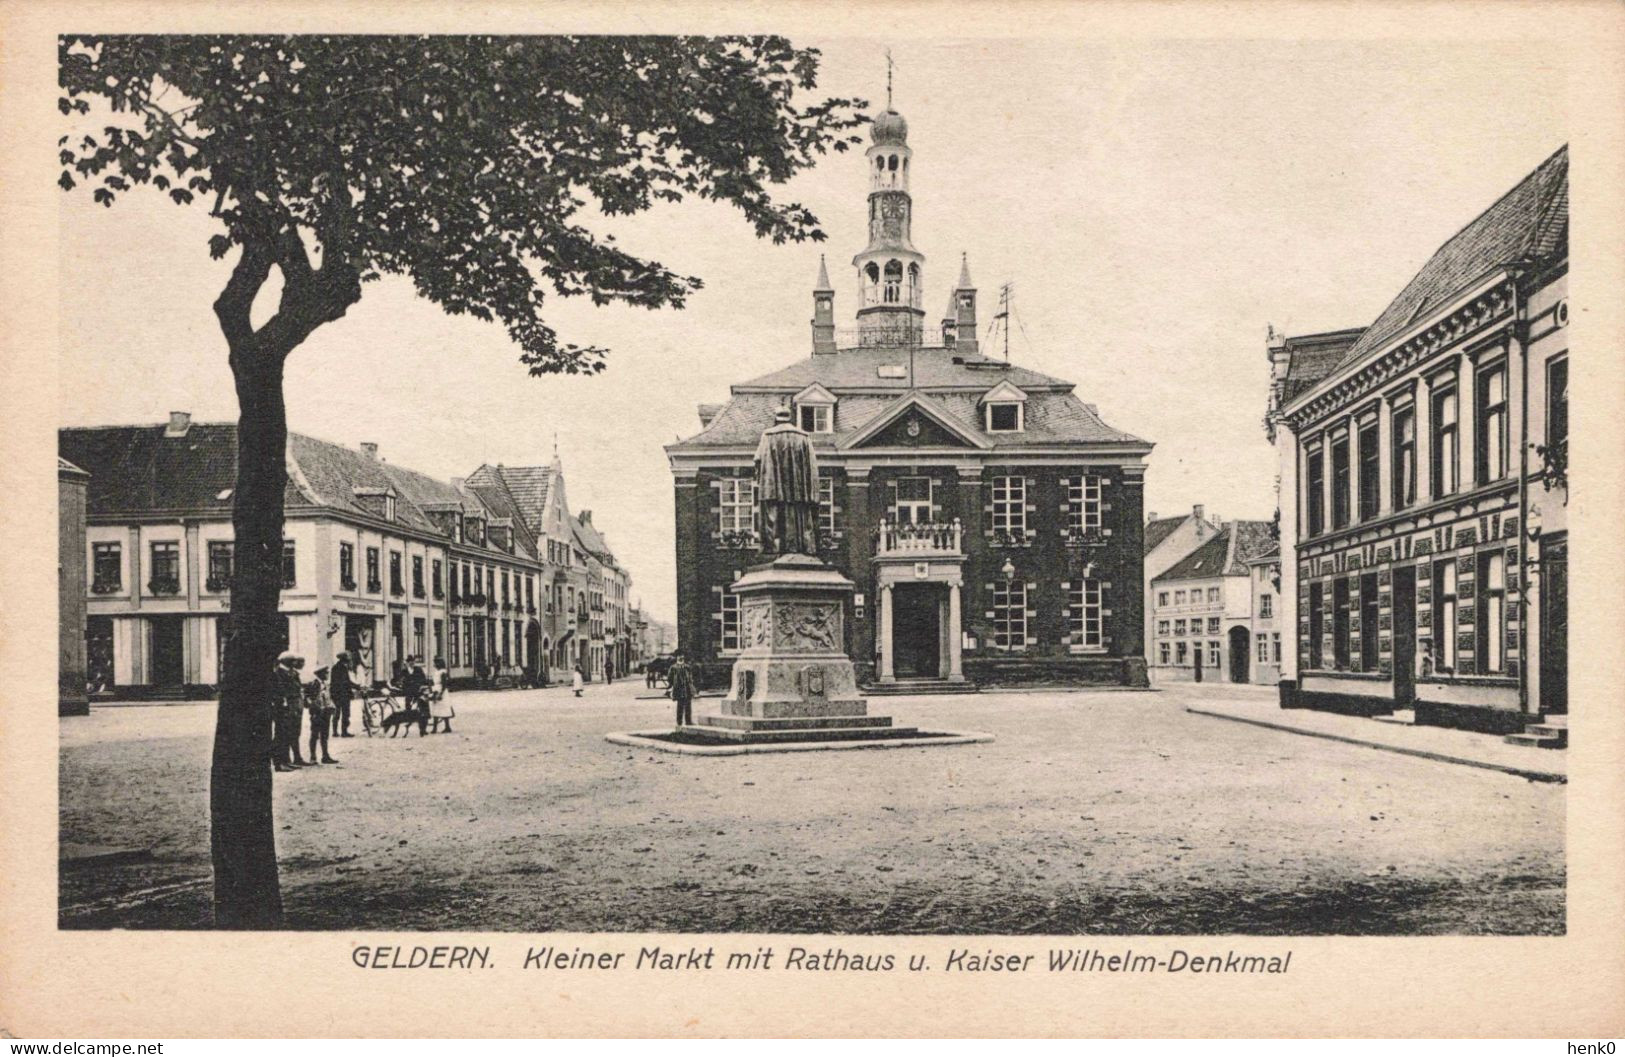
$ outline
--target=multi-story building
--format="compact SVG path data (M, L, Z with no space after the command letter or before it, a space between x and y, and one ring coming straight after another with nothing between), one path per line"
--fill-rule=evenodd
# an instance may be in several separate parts
M1160 679L1253 682L1251 624L1254 613L1254 593L1249 561L1275 548L1269 521L1236 521L1220 525L1214 535L1152 580L1154 637L1152 641L1154 671Z
M1160 665L1156 641L1154 614L1156 609L1152 581L1217 533L1219 525L1207 518L1202 504L1196 504L1188 515L1160 519L1155 512L1148 513L1144 529L1143 586L1144 640L1147 644L1147 660L1150 673L1154 678ZM1170 659L1167 664L1172 665L1172 646L1170 646Z
M1283 619L1279 598L1280 566L1279 548L1272 543L1268 550L1246 560L1251 582L1252 608L1250 626L1254 652L1251 679L1254 684L1273 686L1279 684L1283 650L1282 629L1289 622Z
M1567 300L1568 162L1566 146L1440 247L1369 328L1301 339L1271 336L1268 350L1272 373L1268 428L1280 454L1281 601L1297 626L1281 672L1282 704L1364 714L1414 710L1414 721L1513 732L1543 716L1566 711Z
M290 432L282 593L283 641L318 668L344 649L359 659L363 678L386 680L409 654L443 659L454 681L466 683L479 676L539 679L553 645L540 606L555 572L525 510L503 480L479 472L468 480L440 481L381 459L374 443L358 451ZM61 430L59 453L90 472L85 550L91 572L84 639L92 680L125 695L207 694L217 682L235 557L231 516L236 454L236 426L195 423L178 411L167 425Z
M65 459L58 458L59 527L59 715L86 715L88 711L86 639L87 597L87 489L89 476L84 470Z
M1071 383L980 354L976 290L964 262L939 325L928 325L922 305L926 257L911 244L911 153L904 118L889 109L874 120L867 152L869 244L852 259L858 302L856 328L837 329L827 268L821 263L813 296L812 355L780 370L733 386L726 404L701 406L701 432L667 447L676 491L679 644L710 684L723 683L742 641L734 579L762 559L755 513L752 460L759 437L782 405L811 436L821 469L821 555L856 583L843 643L864 680L883 686L916 679L950 684L1052 681L1144 684L1142 582L1143 475L1152 444L1107 425L1095 407L1079 398Z

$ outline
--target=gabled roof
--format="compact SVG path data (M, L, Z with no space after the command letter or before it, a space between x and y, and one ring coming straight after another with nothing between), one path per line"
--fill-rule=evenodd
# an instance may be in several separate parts
M1024 402L1028 399L1027 394L1008 380L1002 380L982 397L982 403L999 402Z
M1278 546L1271 534L1271 523L1263 521L1235 521L1227 524L1214 536L1164 572L1153 578L1153 582L1247 575L1247 562Z
M1159 519L1148 522L1145 527L1143 537L1143 547L1144 553L1148 554L1164 541L1192 515L1184 515L1179 517Z
M1444 243L1344 355L1338 366L1352 364L1398 335L1416 319L1444 305L1496 270L1516 262L1553 260L1568 256L1568 149L1566 144L1465 227Z
M517 467L483 464L467 478L470 485L501 485L518 513L518 520L523 521L532 537L541 536L551 489L559 470L556 466L525 466Z
M1299 394L1311 388L1333 371L1366 329L1357 327L1336 331L1287 337L1282 341L1289 360L1280 402L1284 405Z
M971 447L984 449L992 446L990 441L967 427L938 403L917 392L911 392L891 402L890 406L873 416L859 428L837 440L837 448L852 448L877 435L888 425L899 420L911 409L917 409L925 417L936 423Z
M604 538L591 523L582 521L578 516L572 515L569 519L572 531L581 547L604 563L611 565L615 564L614 556Z
M809 385L794 395L793 400L795 404L810 403L825 403L832 404L837 402L836 396L821 384L815 382Z

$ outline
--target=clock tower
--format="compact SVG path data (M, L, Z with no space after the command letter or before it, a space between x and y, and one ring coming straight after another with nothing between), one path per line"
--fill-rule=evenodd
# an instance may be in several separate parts
M907 144L908 122L890 107L872 120L870 133L872 142L866 153L870 182L868 198L868 246L852 259L859 278L858 322L861 345L912 344L920 339L923 319L922 296L924 256L911 243L912 202L909 190L911 151Z

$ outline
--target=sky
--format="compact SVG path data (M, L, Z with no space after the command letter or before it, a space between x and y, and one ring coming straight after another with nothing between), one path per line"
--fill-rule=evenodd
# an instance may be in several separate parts
M1166 516L1202 503L1211 517L1268 519L1274 509L1275 459L1261 428L1267 390L1266 325L1296 334L1368 324L1440 245L1566 141L1563 81L1536 51L1515 43L915 41L795 40L824 52L816 96L858 96L884 106L886 47L895 61L894 105L910 122L915 245L925 254L926 310L941 309L965 252L988 321L1001 283L1014 283L1013 362L1072 381L1109 424L1153 441L1145 508ZM607 369L595 377L530 377L501 326L446 315L397 277L366 286L362 301L295 350L285 375L290 429L351 446L373 440L386 460L443 478L465 476L481 463L545 464L558 444L573 510L586 509L634 578L633 594L657 620L675 618L673 490L662 445L698 431L697 404L725 400L729 386L806 357L819 252L827 254L839 325L851 324L857 282L849 260L864 245L867 178L860 153L834 154L780 190L818 215L828 242L772 246L729 207L689 201L604 225L625 247L706 282L684 310L645 310L549 298L545 316L565 340L611 348ZM206 209L174 207L154 193L129 196L106 210L81 191L59 197L61 322L57 393L63 426L157 422L182 409L199 421L234 421L237 413L226 353L211 307L230 265L208 260Z

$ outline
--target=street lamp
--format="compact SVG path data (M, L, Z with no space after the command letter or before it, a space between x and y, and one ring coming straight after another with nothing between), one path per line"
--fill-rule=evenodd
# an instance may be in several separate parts
M1016 573L1016 568L1008 557L1003 564L1000 571L1007 583L1012 581Z

